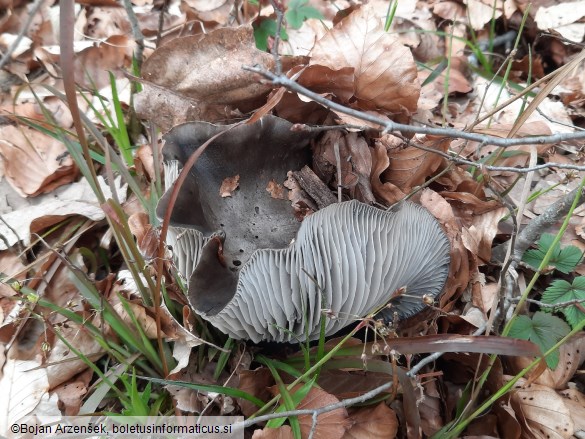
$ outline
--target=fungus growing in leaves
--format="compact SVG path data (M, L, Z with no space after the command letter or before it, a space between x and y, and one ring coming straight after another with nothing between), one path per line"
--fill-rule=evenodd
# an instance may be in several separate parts
M429 300L441 293L449 271L449 241L434 217L421 206L406 202L386 211L355 201L333 204L309 216L300 223L295 219L289 201L273 199L265 190L269 180L283 181L288 170L300 169L309 159L309 134L290 131L290 123L270 115L253 125L238 126L217 139L200 157L180 191L171 219L168 242L172 247L177 267L189 283L189 300L195 311L219 329L235 338L258 341L296 342L319 337L321 319L326 317L325 334L331 335L358 319L390 303L380 314L387 320L408 318L427 307ZM176 127L167 134L164 153L167 185L172 184L189 155L211 136L226 128L204 123L191 123ZM229 197L221 198L218 190L224 177L240 174L240 188ZM170 189L158 205L158 215L162 216L167 208ZM330 309L327 318L322 312Z

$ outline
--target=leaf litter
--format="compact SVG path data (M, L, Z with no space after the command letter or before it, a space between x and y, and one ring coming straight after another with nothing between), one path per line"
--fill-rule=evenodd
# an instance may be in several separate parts
M143 90L132 98L137 115L165 132L181 123L198 121L226 124L245 118L258 109L302 125L349 125L346 130L329 130L313 139L311 171L325 186L311 186L294 169L260 188L266 197L290 200L298 221L322 207L324 190L332 195L387 207L408 196L431 211L446 231L451 243L451 274L437 307L443 317L411 323L405 332L468 334L489 316L494 295L498 295L498 267L491 260L491 247L510 238L510 214L495 192L523 204L520 174L452 164L444 155L454 154L479 163L512 168L527 167L532 145L505 149L431 136L381 133L376 125L330 109L299 94L269 84L241 66L255 66L274 71L275 57L256 48L253 24L278 18L268 3L184 0L161 6L148 0L132 2L145 40L141 79L129 74L137 44L126 11L116 3L86 1L80 5L76 23L75 67L77 84L95 96L108 95L111 71L118 81L138 80ZM548 2L490 2L471 0L464 2L400 2L389 31L384 31L388 2L372 1L365 5L337 2L338 9L320 2L297 2L286 31L287 39L281 42L282 71L316 93L350 108L398 122L465 128L518 91L477 74L476 47L489 40L492 19L498 34L518 29L523 12L531 17L509 77L524 86L570 61L578 49L561 38L582 42L585 25L577 12L582 1L553 5ZM58 5L43 5L0 73L0 150L3 180L2 207L2 272L19 283L3 283L0 297L2 326L7 334L15 334L7 324L20 285L28 283L26 273L39 255L37 235L59 234L63 222L82 216L96 226L85 231L80 246L89 246L95 254L114 251L103 225L106 216L62 143L49 134L54 121L68 131L73 125L67 106L44 88L45 84L62 92L58 39ZM508 437L524 434L536 437L569 437L578 430L584 389L575 374L583 360L582 336L562 345L556 369L548 368L530 382L520 381L507 400L488 415L492 421L469 426L469 434ZM37 357L26 358L12 341L10 359L3 355L3 380L13 386L23 379L40 384L25 395L26 410L4 407L10 421L20 421L28 416L59 413L78 414L92 375L79 360L66 368L50 365L73 356L54 335L45 341L51 352L45 359L40 343L34 346ZM397 437L415 426L404 386L392 403L330 413L330 422L318 422L316 437ZM516 134L525 137L582 130L584 85L583 68L570 71ZM421 431L429 436L444 426L462 384L441 370L439 361L432 379L421 385ZM534 174L534 189L544 193L528 203L520 224L527 224L576 186L577 174L552 168ZM174 341L175 377L192 365L191 352L201 343L192 314L179 298L183 310L181 323L166 309L163 335ZM0 18L0 48L4 55L23 28L31 4L23 1L6 4L8 13ZM519 99L475 127L473 131L506 138L526 103ZM573 140L553 145L534 145L541 163L583 164L581 145ZM129 224L147 261L155 259L158 234L147 211L138 213ZM273 382L265 368L239 371L240 387L266 401ZM146 194L156 177L152 151L142 148L134 162ZM64 335L81 353L103 355L83 329L71 323ZM91 269L90 257L73 248L80 265L97 283L120 271L97 257L98 269ZM133 299L130 306L148 338L155 338L154 310ZM585 248L582 213L577 211L561 244ZM119 180L111 181L105 166L99 181L108 198L111 183L121 203L125 203L127 188ZM195 413L210 403L219 414L229 401L193 400L192 394L180 406ZM331 393L314 388L307 406L316 408L338 401ZM99 290L114 303L112 291L132 297L121 277ZM82 300L74 299L77 289L54 276L52 290L68 289L79 312L88 312ZM288 425L254 432L256 437L292 437ZM233 175L215 190L229 199L239 184ZM515 374L530 361L526 357L509 357L502 360ZM496 66L510 52L510 43L494 45ZM340 368L339 385L351 384L353 367ZM206 371L189 375L192 381L218 382ZM500 366L491 372L489 380L506 381ZM304 438L311 427L310 416L300 421ZM80 108L96 121L86 101L78 97ZM264 34L269 51L275 45L274 35ZM543 299L547 283L541 283L535 297ZM36 120L45 131L30 127L24 120ZM169 286L172 295L181 297L177 285ZM254 411L241 402L240 407L247 416ZM449 59L449 69L439 69L441 60ZM531 39L536 32L546 33L539 41ZM465 366L461 355L449 360ZM375 373L363 371L364 376L375 381ZM476 40L465 25L469 18ZM439 390L451 396L441 402ZM2 337L3 350L11 338ZM525 319L537 315L530 308ZM34 331L29 323L22 334ZM582 263L575 271L583 275ZM24 245L28 252L15 252ZM530 268L520 267L530 277Z

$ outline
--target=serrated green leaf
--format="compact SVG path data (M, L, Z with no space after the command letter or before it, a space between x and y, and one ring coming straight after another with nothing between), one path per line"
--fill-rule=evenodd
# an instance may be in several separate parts
M558 242L552 253L549 264L558 270L564 273L569 273L574 270L577 264L581 261L583 254L576 246L568 246L562 249L559 247ZM547 233L542 235L539 241L537 249L533 249L526 251L522 260L537 270L546 254L551 247L553 243L555 236Z
M514 338L528 340L538 345L543 352L547 351L562 338L570 332L569 326L561 319L553 315L540 311L535 313L531 319L526 316L519 316L514 322L508 335ZM558 365L559 359L559 352L556 350L546 357L546 362L549 368L554 369Z
M556 304L576 300L585 300L585 277L578 277L574 279L573 284L563 280L555 280L544 292L541 300L545 303L550 304ZM579 324L585 317L585 313L579 309L579 307L575 305L571 305L562 308L561 310L569 324L573 328Z
M285 17L289 26L294 29L299 29L302 25L304 21L310 18L323 19L323 15L316 9L313 7L308 5L308 0L289 0L288 6Z
M570 245L562 249L558 255L556 260L553 265L560 271L566 274L571 273L580 262L583 256L583 254L580 249L575 246Z

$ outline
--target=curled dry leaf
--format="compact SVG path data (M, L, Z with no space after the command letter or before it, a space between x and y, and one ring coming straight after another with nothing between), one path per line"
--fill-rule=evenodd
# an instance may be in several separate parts
M4 169L5 175L12 187L24 197L37 195L49 192L60 186L71 182L78 176L78 170L63 144L57 140L38 131L25 126L18 127L11 125L6 125L0 128L0 154L4 162Z
M398 431L398 420L395 412L384 403L380 403L373 410L370 406L351 411L349 416L352 426L346 432L342 439L391 439L395 438Z
M149 222L148 215L143 212L137 212L129 216L128 220L128 224L130 231L136 238L139 249L144 257L148 260L155 258L158 252L158 243L159 233Z
M451 244L451 257L450 272L446 285L444 289L445 293L441 296L440 303L442 309L449 300L456 298L467 287L472 274L476 272L477 267L473 262L473 255L469 254L463 243L460 228L454 212L452 208L446 200L439 194L427 188L422 191L420 201L421 205L427 208L441 224L446 232Z
M350 67L354 67L354 76L353 93L360 109L373 110L379 109L398 115L407 116L416 111L420 88L417 77L417 69L409 49L400 43L396 37L384 31L382 20L373 7L362 6L340 22L329 32L317 42L311 54L311 65L315 64L328 67L334 70Z
M382 181L392 183L404 193L409 193L413 188L422 184L426 179L434 174L442 163L442 159L431 152L422 150L413 146L404 147L404 145L398 145L393 141L394 137L390 140L388 135L379 140L386 149L389 159L389 165L382 175ZM442 152L446 152L451 141L447 139L440 139L430 136L426 136L416 135L415 142L428 148L435 149Z
M244 26L237 28L221 28L204 35L190 36L175 39L157 49L145 62L142 71L142 76L146 80L144 90L137 97L136 106L137 112L147 116L153 116L154 121L158 123L165 112L176 116L172 119L174 123L186 121L180 117L195 112L199 119L210 121L232 117L235 110L246 111L257 108L258 98L263 97L272 87L261 84L256 75L242 69L242 65L257 65L270 70L274 63L271 55L256 49L251 27ZM178 94L184 102L169 101L168 93ZM165 128L168 128L168 115L163 120ZM178 108L172 105L181 104ZM156 112L151 111L154 106Z
M381 144L377 143L371 151L372 157L372 163L371 184L374 195L379 199L384 201L387 205L391 205L404 198L406 194L400 190L397 186L389 182L382 182L381 177L382 173L388 168L390 161L385 147Z
M327 131L315 148L314 155L314 166L325 183L333 183L336 188L338 184L338 172L341 172L341 184L344 189L348 190L351 198L370 204L374 201L370 180L372 169L372 158L369 148L365 139L354 132L344 133L337 131ZM336 146L339 153L339 161L336 155Z
M317 416L317 427L313 434L313 438L318 439L341 439L350 425L347 412L345 408L340 408L327 412L323 413ZM313 387L296 408L300 410L313 410L328 406L340 402L337 398L330 394L320 389ZM298 418L300 425L302 437L308 437L310 431L312 426L312 415L300 415ZM279 395L279 388L273 385L270 390L274 396ZM301 385L297 385L291 391L292 394L300 389Z
M239 185L240 176L239 174L231 177L226 177L222 182L219 191L220 196L223 198L232 196L233 192L237 189Z
M272 198L285 200L287 199L287 195L285 193L285 189L282 185L278 183L273 179L271 179L268 183L266 190L270 195Z
M537 384L527 384L526 380L520 379L513 387L513 391L511 399L511 403L517 415L521 420L521 424L526 437L533 437L539 439L567 439L573 436L574 430L574 425L569 408L563 397L559 395L556 391L548 387ZM510 376L504 376L509 381L512 377Z

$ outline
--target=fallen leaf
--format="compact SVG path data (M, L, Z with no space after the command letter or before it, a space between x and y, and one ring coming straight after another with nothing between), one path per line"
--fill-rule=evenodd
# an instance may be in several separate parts
M317 427L313 434L313 438L318 439L329 439L342 438L346 430L350 425L345 407L337 409L317 415ZM339 402L339 400L332 395L320 389L313 387L309 391L303 400L298 404L297 409L302 410L310 410L328 406ZM300 415L298 418L300 424L301 432L303 437L308 437L310 431L312 426L312 415ZM273 385L270 390L275 397L279 392L277 387ZM299 390L301 386L297 384L291 392Z
M384 31L382 20L376 13L374 8L366 5L358 9L345 18L316 43L311 53L311 65L316 64L328 67L334 70L350 67L354 68L354 95L360 109L370 110L381 109L396 115L408 116L416 110L420 89L417 77L417 69L409 49L400 43L396 37Z
M239 174L232 177L226 177L222 182L219 191L220 196L223 198L232 196L233 192L237 189L239 185L240 176Z
M558 394L551 388L537 384L527 384L526 380L520 379L513 387L511 401L512 406L518 416L523 418L524 423L521 423L526 436L534 437L538 439L567 439L572 437L574 430L574 424L571 417L571 413L563 397ZM505 379L509 381L513 377L505 375Z
M2 216L6 223L0 223L0 232L7 240L0 240L0 249L6 249L7 244L11 246L20 240L27 246L30 242L30 235L61 221L68 216L81 215L96 222L105 218L104 210L98 205L97 199L87 180L84 179L60 188L51 193L34 199L34 204L9 213ZM121 203L125 201L126 185L121 185L121 179L117 179L114 183ZM104 181L103 177L98 176L98 181L106 198L111 198L110 186Z
M197 114L198 119L210 121L234 116L236 110L247 111L257 108L259 99L266 95L272 87L261 83L257 75L242 69L244 65L258 65L268 70L273 69L274 61L271 55L256 49L252 29L249 25L236 28L221 28L204 35L177 38L158 48L145 62L142 69L142 75L145 80L144 91L137 96L136 107L139 114L151 114L158 120L162 115L153 114L151 107L160 108L159 102L167 103L164 108L173 114ZM182 104L177 109L168 104L167 91L179 95L183 102L174 97L172 104Z
M0 154L4 162L4 172L7 179L15 190L23 196L35 196L52 191L56 188L75 180L78 174L78 170L63 143L49 136L26 126L3 125L0 129Z
M348 429L342 439L392 439L396 437L398 430L398 420L394 411L388 407L385 403L380 403L375 408L367 407L361 408L350 412L349 419L352 423L351 427Z
M270 195L272 198L285 200L287 199L287 195L285 193L285 188L274 180L275 179L271 179L268 183L266 190Z

